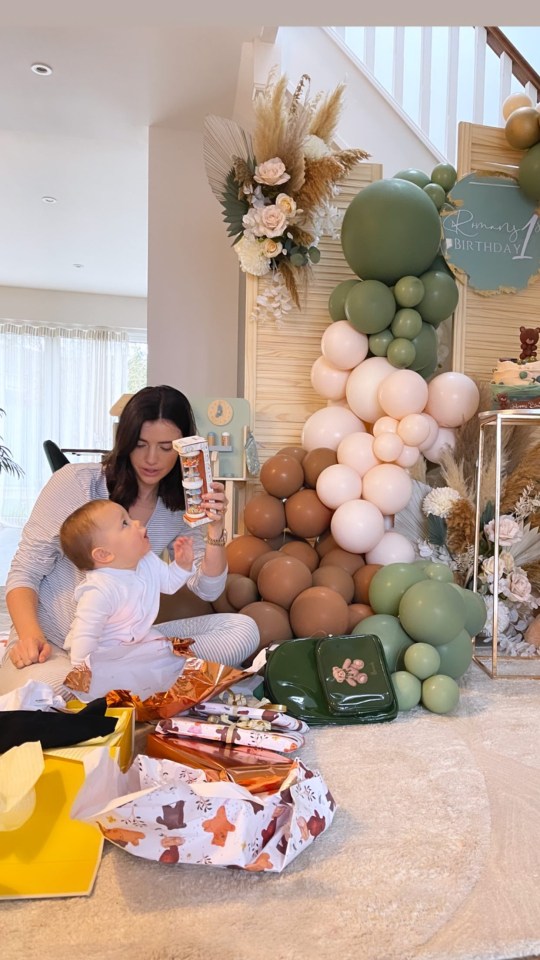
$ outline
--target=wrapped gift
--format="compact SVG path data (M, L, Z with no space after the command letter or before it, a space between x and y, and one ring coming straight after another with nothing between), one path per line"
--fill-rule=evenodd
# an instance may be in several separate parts
M272 751L253 747L237 747L209 741L195 740L188 737L168 736L158 733L150 733L147 738L146 752L149 756L168 759L194 768L206 771L210 780L229 780L240 784L253 793L262 793L275 790L287 775L292 767L292 760Z
M210 782L205 772L165 760L139 755L127 773L122 773L105 750L88 758L86 779L71 810L71 817L97 824L105 838L136 856L166 863L175 863L235 867L251 872L280 872L330 826L334 815L335 803L320 773L308 769L298 760L293 761L287 775L275 791L265 796L257 796L237 784L229 782Z
M240 725L236 723L216 723L199 718L183 717L179 716L161 721L157 724L156 732L172 738L176 736L188 737L219 742L233 746L239 745L277 751L281 753L293 752L305 744L305 739L301 734L287 731L274 731L270 729L259 729ZM262 721L249 721L256 724Z
M260 706L232 704L213 699L209 701L202 702L194 706L191 712L201 716L225 716L239 720L248 719L259 719L269 722L272 729L280 728L305 734L309 729L307 723L284 712L276 710L273 705L266 706L261 700Z

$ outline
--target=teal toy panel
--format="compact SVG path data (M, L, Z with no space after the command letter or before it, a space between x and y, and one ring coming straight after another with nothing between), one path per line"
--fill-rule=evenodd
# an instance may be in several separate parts
M210 397L191 397L191 403L195 417L198 434L208 439L211 461L215 466L214 476L222 478L246 478L245 458L246 433L250 425L251 414L249 401L242 398Z

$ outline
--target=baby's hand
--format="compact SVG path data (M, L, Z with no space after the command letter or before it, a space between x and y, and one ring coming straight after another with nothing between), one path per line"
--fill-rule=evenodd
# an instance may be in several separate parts
M174 543L174 555L176 564L188 572L192 569L194 555L192 538L188 536L181 536L176 539Z

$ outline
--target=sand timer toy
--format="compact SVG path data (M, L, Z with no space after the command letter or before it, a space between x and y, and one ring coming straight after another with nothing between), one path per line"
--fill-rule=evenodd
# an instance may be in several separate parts
M210 522L204 509L202 499L203 494L211 490L212 474L207 440L201 437L195 436L173 441L173 446L179 454L182 476L182 484L185 495L185 511L183 517L186 522L192 526Z

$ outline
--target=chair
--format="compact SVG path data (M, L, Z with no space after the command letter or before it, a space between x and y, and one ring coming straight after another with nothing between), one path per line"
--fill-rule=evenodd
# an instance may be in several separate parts
M56 443L51 440L47 440L43 442L43 448L48 462L52 472L54 472L70 462L69 460Z

